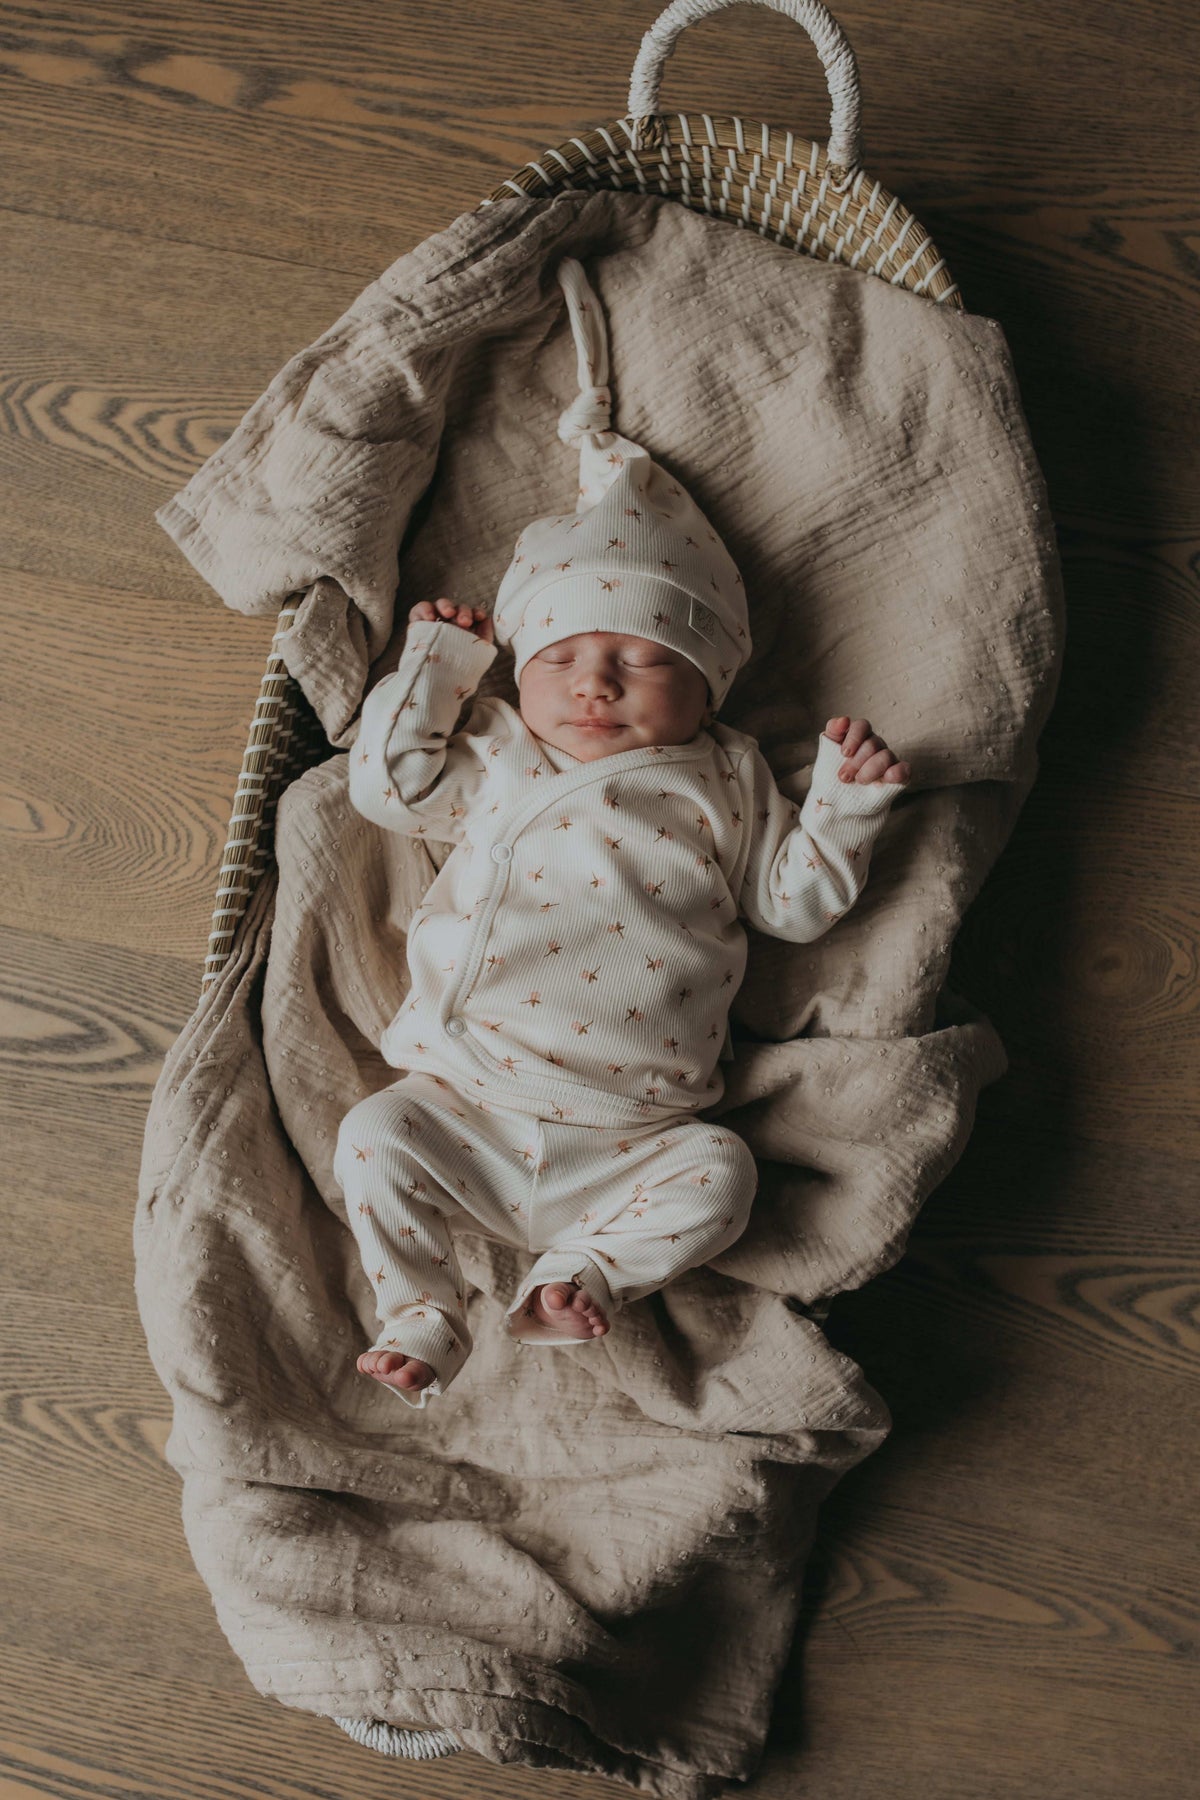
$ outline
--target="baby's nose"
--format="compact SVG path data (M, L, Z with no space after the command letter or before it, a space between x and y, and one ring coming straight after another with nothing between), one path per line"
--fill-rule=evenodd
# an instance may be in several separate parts
M601 666L594 666L580 671L577 686L580 693L592 695L601 695L617 691L618 685L612 672Z

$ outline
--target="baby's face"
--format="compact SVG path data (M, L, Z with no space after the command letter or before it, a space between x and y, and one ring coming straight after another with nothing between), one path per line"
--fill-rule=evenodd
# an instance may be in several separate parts
M640 746L681 744L690 741L711 716L706 678L691 660L657 642L642 637L606 632L584 632L551 644L531 658L522 669L519 687L521 717L536 736L584 762Z

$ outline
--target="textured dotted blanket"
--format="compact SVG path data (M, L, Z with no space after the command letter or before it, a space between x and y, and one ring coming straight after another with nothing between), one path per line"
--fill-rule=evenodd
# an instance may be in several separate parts
M756 1771L793 1632L820 1499L891 1430L886 1399L821 1330L830 1299L895 1264L921 1205L963 1152L980 1089L1008 1066L992 1024L944 986L955 931L1005 843L1037 772L1036 743L1055 695L1065 625L1051 516L1001 327L653 196L571 192L542 203L516 197L460 218L393 264L314 344L293 357L158 520L229 607L271 617L290 594L304 602L280 649L326 726L331 753L286 790L276 819L276 863L255 890L228 964L167 1055L147 1123L135 1232L137 1296L152 1361L175 1406L167 1457L180 1476L187 1543L231 1645L259 1693L317 1715L444 1728L490 1761L598 1773L649 1793L694 1800ZM406 995L405 928L446 849L384 832L349 807L346 771L363 693L398 662L409 604L441 594L488 603L525 519L572 504L579 457L554 431L576 387L573 343L553 266L563 253L583 260L607 307L617 418L698 499L745 576L756 647L721 716L758 740L785 792L802 802L826 718L866 715L914 772L879 838L863 898L825 937L800 945L753 934L720 1116L758 1157L762 1182L747 1232L715 1261L627 1308L605 1339L544 1353L506 1337L501 1314L531 1257L481 1236L460 1238L476 1350L444 1402L417 1412L354 1369L378 1322L331 1167L340 1117L395 1076L377 1042Z

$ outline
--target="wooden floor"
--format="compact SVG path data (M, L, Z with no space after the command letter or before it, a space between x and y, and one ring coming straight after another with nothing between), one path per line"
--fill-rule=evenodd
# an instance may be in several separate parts
M1186 2L851 0L838 9L862 71L866 166L926 224L974 310L1003 322L1059 527L1070 610L1065 671L1036 790L959 937L952 983L989 1011L1011 1053L1011 1074L983 1094L970 1148L925 1210L899 1267L835 1308L828 1327L892 1405L894 1434L826 1505L810 1599L757 1794L841 1800L1180 1800L1197 1789L1197 1626L1198 894L1200 890L1200 253L1197 11ZM0 1796L569 1796L623 1789L456 1757L420 1765L373 1756L321 1721L258 1697L222 1636L181 1534L176 1477L162 1459L170 1409L148 1359L134 1302L131 1228L143 1123L161 1058L195 1004L230 801L273 624L228 613L153 521L153 511L221 441L285 360L324 330L373 276L550 144L627 111L629 72L656 1L497 0L168 0L159 6L65 0L0 8L0 446L7 770L4 786L4 1409L0 1429ZM661 105L769 121L825 143L830 108L816 51L795 22L742 4L689 29L669 63Z

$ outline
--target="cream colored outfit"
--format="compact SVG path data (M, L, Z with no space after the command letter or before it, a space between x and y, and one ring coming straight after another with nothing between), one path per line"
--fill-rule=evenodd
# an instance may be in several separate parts
M505 1325L513 1338L560 1346L576 1341L538 1325L526 1309L533 1288L547 1282L577 1280L611 1320L627 1302L655 1291L674 1274L710 1260L738 1238L745 1227L758 1181L754 1158L738 1135L715 1123L645 1124L626 1130L567 1123L468 1100L440 1076L413 1073L353 1107L340 1126L334 1166L383 1326L372 1348L399 1350L431 1363L436 1377L425 1389L398 1393L415 1407L446 1391L472 1350L464 1281L454 1246L455 1227L539 1253L506 1310Z
M754 1189L753 1158L734 1156L703 1233L693 1241L662 1231L650 1212L641 1233L627 1224L602 1265L582 1250L603 1219L632 1205L618 1141L646 1148L669 1136L688 1169L705 1167L704 1138L717 1130L693 1116L720 1097L729 1005L743 978L747 946L740 915L768 934L805 942L823 934L859 897L877 836L901 784L838 782L841 747L821 735L810 790L801 808L782 795L753 739L718 724L683 745L637 748L583 763L535 738L513 707L493 697L476 701L461 731L454 726L496 653L494 647L450 623L413 625L399 666L367 695L350 764L350 797L357 810L383 827L456 845L409 924L410 995L381 1035L380 1051L394 1066L440 1079L450 1108L496 1116L499 1137L489 1169L504 1191L452 1191L456 1169L419 1157L403 1126L385 1125L376 1166L392 1174L367 1203L354 1175L351 1121L383 1096L372 1096L347 1116L338 1161L355 1230L352 1193L375 1210L363 1254L384 1270L403 1268L411 1298L389 1292L380 1341L433 1362L443 1392L467 1343L461 1298L434 1271L446 1244L404 1208L414 1180L437 1179L442 1194L496 1230L509 1218L512 1241L544 1252L506 1317L513 1335L523 1335L520 1302L532 1284L566 1277L562 1252L606 1311L716 1254L714 1233L743 1229ZM526 1160L504 1149L504 1132L522 1140L564 1126L585 1128L589 1149L559 1195L557 1170L543 1182L544 1218ZM432 1304L444 1317L428 1331L411 1313ZM685 1214L712 1182L674 1196ZM585 1188L600 1197L564 1219ZM390 1233L378 1234L380 1207L389 1214ZM395 1228L410 1227L411 1259Z

